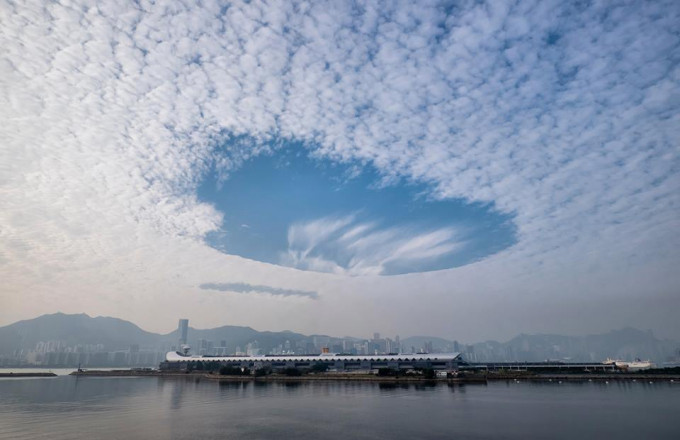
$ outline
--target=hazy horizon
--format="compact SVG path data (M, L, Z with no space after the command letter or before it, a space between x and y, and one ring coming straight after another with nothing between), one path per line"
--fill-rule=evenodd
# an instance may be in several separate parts
M590 4L553 1L372 4L329 2L267 4L211 1L72 4L21 1L6 5L0 31L0 207L0 326L56 311L118 317L153 332L172 331L181 316L200 329L228 325L329 335L454 335L459 341L506 340L520 333L586 335L628 327L652 330L658 338L680 339L680 39L680 3L674 1Z
M444 339L452 342L456 341L462 344L477 343L482 343L490 341L494 341L504 343L522 336L552 336L583 337L609 334L629 330L633 330L641 332L651 332L656 339L678 342L678 340L671 337L661 337L655 333L650 329L637 328L630 326L609 329L600 333L579 333L569 334L547 333L530 332L508 335L504 338L493 338L461 340L454 335L430 334L410 334L398 332L394 334L387 334L378 329L374 329L370 334L362 335L344 333L340 334L310 333L296 332L289 329L282 329L260 328L245 325L235 327L247 327L259 332L291 332L308 336L327 336L335 338L371 339L376 332L383 338L393 338L396 336L400 336L402 340L410 338L433 338ZM152 331L137 323L114 316L103 316L105 315L92 316L85 313L72 313L54 312L16 321L8 324L2 324L0 327L15 324L19 322L28 321L46 316L57 315L61 314L67 316L85 315L90 318L107 318L120 319L124 321L132 323L143 331L160 335L168 335L178 331L176 322L173 327L168 330ZM213 330L213 329L234 325L229 323L219 324L212 327L196 327L191 324L191 320L189 320L189 329L196 331Z

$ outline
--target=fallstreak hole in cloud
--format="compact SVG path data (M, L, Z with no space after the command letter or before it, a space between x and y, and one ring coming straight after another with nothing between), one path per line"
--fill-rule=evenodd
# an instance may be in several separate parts
M340 164L308 157L302 146L281 140L282 147L269 149L261 155L244 161L232 169L226 170L217 168L199 189L200 198L227 213L220 231L209 234L207 240L210 245L224 252L256 260L305 270L360 275L389 275L445 269L470 263L510 246L514 241L514 227L509 216L497 213L488 205L465 203L459 200L438 199L433 197L431 188L401 179L386 180L371 169L357 164Z

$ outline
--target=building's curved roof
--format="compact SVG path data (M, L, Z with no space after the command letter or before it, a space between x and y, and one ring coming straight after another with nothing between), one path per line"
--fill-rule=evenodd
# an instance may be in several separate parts
M405 362L412 361L444 361L459 360L461 353L412 353L377 355L356 355L334 354L309 355L243 356L211 356L183 355L175 351L166 353L166 361L171 362L206 361L231 362L283 362L338 361L353 361L357 362L364 361L380 362L395 361Z

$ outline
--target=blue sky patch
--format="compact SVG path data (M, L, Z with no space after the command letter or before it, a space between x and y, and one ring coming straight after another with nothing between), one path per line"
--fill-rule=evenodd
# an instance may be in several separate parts
M223 252L255 260L307 270L363 275L374 274L389 275L438 270L461 266L488 256L515 243L514 226L509 216L494 211L491 206L457 200L437 200L429 196L428 186L403 180L384 186L379 175L370 167L357 164L342 164L310 157L302 146L290 144L246 161L238 169L230 171L227 180L219 179L220 170L213 170L199 188L198 197L226 214L221 230L208 234L207 241L209 245Z

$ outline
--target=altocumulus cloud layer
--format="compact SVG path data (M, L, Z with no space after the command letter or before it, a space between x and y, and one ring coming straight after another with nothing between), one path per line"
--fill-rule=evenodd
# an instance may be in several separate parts
M385 331L399 328L403 316L429 316L421 331L461 332L466 323L488 319L490 332L553 329L572 331L629 324L680 332L668 308L678 305L679 202L680 76L677 2L607 2L591 5L565 2L415 3L283 2L279 4L200 2L75 2L67 3L3 2L0 20L1 218L2 322L60 309L120 315L159 328L187 310L206 324L233 321L261 326L345 332L342 312L351 310ZM435 197L490 203L499 211L514 215L519 243L490 259L454 270L392 279L369 277L349 280L337 275L310 274L222 255L204 245L205 234L218 229L225 214L196 198L196 186L213 165L225 173L263 151L272 138L300 140L318 157L374 166L387 183L400 177L429 184ZM291 305L283 298L245 296L239 301L204 296L197 286L207 282L243 282L319 292L319 301ZM143 310L153 305L166 312L152 319ZM376 304L389 309L381 321ZM245 134L252 142L228 142ZM356 331L370 331L366 324L355 323Z

